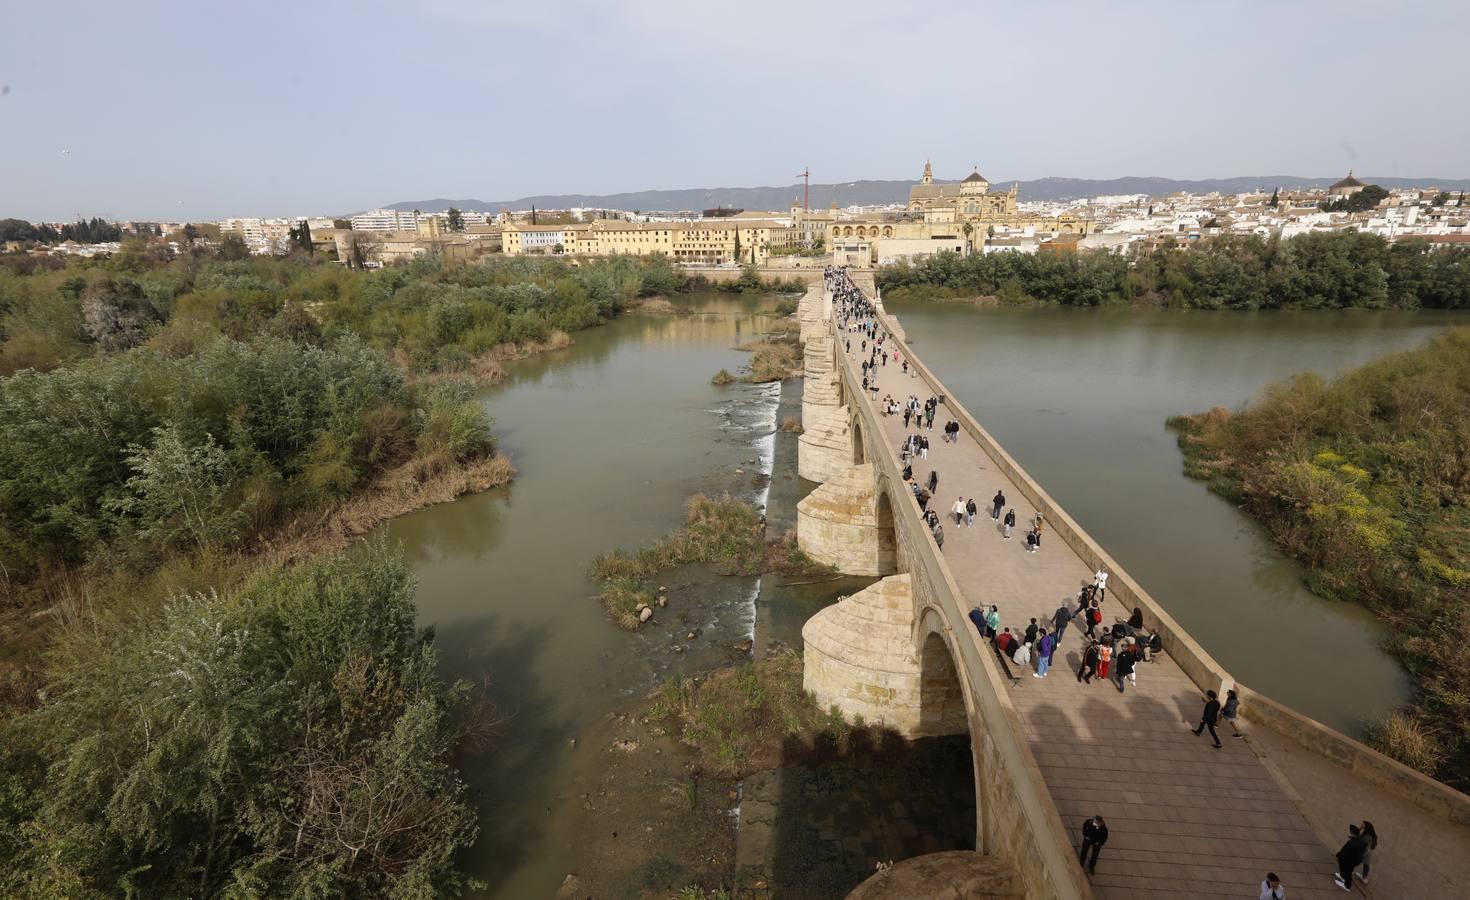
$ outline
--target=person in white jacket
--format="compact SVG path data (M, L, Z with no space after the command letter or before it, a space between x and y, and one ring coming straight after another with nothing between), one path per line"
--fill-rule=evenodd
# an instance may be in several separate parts
M1258 900L1285 900L1286 894L1285 888L1276 874L1272 871L1261 884L1261 891Z
M1095 574L1095 586L1098 599L1101 603L1105 596L1106 586L1109 575L1104 569L1100 567Z
M1031 659L1031 642L1025 642L1018 647L1013 657L1013 661L1019 666L1029 667Z

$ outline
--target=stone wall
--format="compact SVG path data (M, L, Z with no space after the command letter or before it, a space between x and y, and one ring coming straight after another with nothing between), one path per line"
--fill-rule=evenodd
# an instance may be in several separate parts
M927 731L921 725L920 667L911 643L912 596L909 575L893 575L816 613L803 627L803 687L814 695L821 709L835 707L850 719L860 716L867 722L880 724L910 738L939 733ZM943 733L959 733L965 727L962 719L959 727Z
M797 504L797 543L801 550L817 562L832 566L844 574L877 576L894 573L897 568L897 550L894 538L891 504L877 493L871 463L845 468Z
M1243 716L1288 738L1311 752L1326 758L1351 771L1354 776L1381 787L1436 816L1460 826L1470 826L1470 797L1392 759L1306 716L1244 686L1236 684Z

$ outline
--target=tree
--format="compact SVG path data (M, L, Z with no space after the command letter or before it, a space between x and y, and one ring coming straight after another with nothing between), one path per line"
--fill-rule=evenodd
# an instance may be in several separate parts
M218 252L219 256L223 259L231 261L239 261L247 259L251 254L241 235L233 232L229 232L222 235Z
M1361 212L1376 208L1389 195L1387 190L1378 185L1370 184L1357 191L1350 196L1340 197L1335 200L1325 200L1318 205L1321 210L1332 212Z
M460 210L451 206L447 212L448 227L451 232L460 232L464 231L465 227L463 216Z
M105 352L115 352L128 349L142 343L147 337L149 327L163 321L163 317L150 300L145 296L139 283L131 279L114 279L110 277L99 277L90 282L81 295L84 332Z
M1450 193L1441 190L1431 202L1434 207L1443 207L1450 198Z
M135 518L142 537L162 548L187 543L203 550L230 544L243 524L243 515L225 504L225 494L232 479L226 452L207 432L202 442L191 444L177 423L168 423L153 429L153 443L150 447L129 446L127 462L135 474L124 483L129 494L108 502L112 511Z
M310 256L314 251L309 223L305 220L301 220L297 225L291 227L289 231L289 241L296 245Z
M376 261L381 253L381 243L376 237L362 231L353 231L347 239L349 267L361 269Z
M1279 188L1274 189L1270 199L1267 205L1271 208L1279 208Z

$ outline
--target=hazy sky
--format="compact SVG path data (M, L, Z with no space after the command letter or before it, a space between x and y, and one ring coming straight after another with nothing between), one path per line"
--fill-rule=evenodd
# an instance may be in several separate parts
M808 164L815 182L916 177L928 157L939 177L962 178L975 163L992 181L1041 177L1336 175L1470 176L1470 82L1463 69L1470 1L1294 2L938 2L763 0L583 0L193 3L0 1L0 217L70 218L77 214L148 218L321 214L434 197L501 200L542 193L602 193L657 188L783 185Z

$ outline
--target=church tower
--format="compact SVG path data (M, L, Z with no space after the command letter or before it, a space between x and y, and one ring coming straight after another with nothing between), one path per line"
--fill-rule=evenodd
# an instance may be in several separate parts
M933 183L932 171L930 163L927 159L924 168L921 183L925 185L928 185Z

